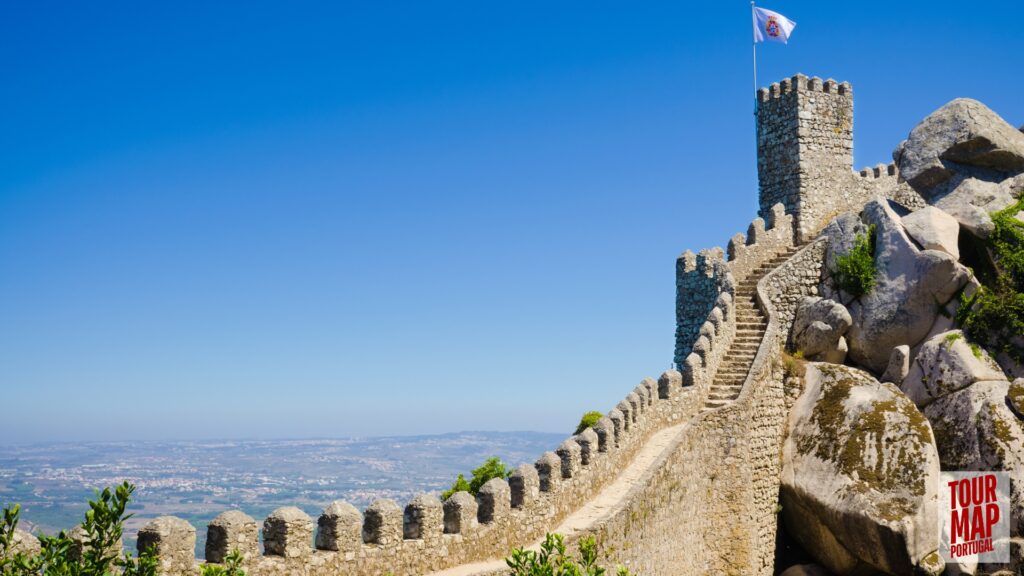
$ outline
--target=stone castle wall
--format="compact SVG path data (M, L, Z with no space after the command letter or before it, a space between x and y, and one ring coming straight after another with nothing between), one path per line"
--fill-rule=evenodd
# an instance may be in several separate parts
M650 575L698 575L703 574L772 575L774 568L781 445L787 410L783 390L782 343L792 323L793 300L816 290L826 240L820 239L803 248L758 283L758 303L770 322L740 396L727 406L699 415L689 422L659 463L618 509L611 512L596 531L610 564L626 564L636 573Z
M782 202L787 212L795 216L795 232L800 243L810 241L836 214L858 209L874 196L881 195L904 204L919 204L921 199L904 183L899 181L895 166L890 163L853 173L853 90L851 85L799 74L757 91L757 135L760 214L765 218L772 205Z
M759 267L793 245L793 217L787 214L782 204L777 204L768 211L768 226L763 218L755 218L748 227L747 234L737 233L729 240L727 252L718 247L702 250L697 255L687 249L676 261L676 305L677 323L674 362L677 367L684 367L692 352L704 357L701 335L711 310L722 294L728 294L730 298L734 296L737 284L744 281Z
M730 293L719 293L699 329L700 354L691 354L685 372L668 371L657 381L645 379L591 429L570 438L532 464L520 466L507 481L496 479L487 483L476 498L462 491L442 503L436 496L422 495L403 506L388 499L375 500L363 513L343 501L329 504L316 521L296 507L279 508L261 523L238 511L225 512L207 526L207 559L217 563L235 548L246 554L245 568L250 576L423 574L455 566L506 556L513 547L529 546L594 497L630 463L637 452L654 433L690 420L705 402L710 383L733 339L736 322ZM156 547L164 576L198 575L199 565L194 554L196 530L185 521L174 517L160 517L141 529L139 543ZM262 552L259 539L262 528Z
M218 561L235 548L247 553L246 567L250 576L275 576L287 574L419 574L507 555L512 548L530 545L595 496L628 465L640 447L657 431L690 421L660 462L625 501L631 504L595 523L594 531L606 545L609 560L650 568L651 575L679 573L671 557L636 553L655 542L682 537L671 548L691 551L687 541L699 540L707 547L707 566L770 565L771 551L761 541L774 542L774 520L754 523L739 539L734 518L757 518L758 511L744 492L777 476L774 465L760 453L776 443L763 441L760 431L774 426L770 411L752 409L769 405L773 387L749 384L735 405L697 417L736 333L736 321L733 301L736 282L793 245L792 219L779 204L772 210L768 229L760 218L731 239L728 256L719 248L703 251L700 258L684 255L683 260L695 264L685 271L713 281L706 294L712 305L696 328L697 338L679 371L668 371L656 382L647 378L590 431L569 438L554 451L546 453L533 465L520 466L508 481L491 480L476 498L460 492L443 504L435 497L421 496L402 507L388 499L375 501L362 513L342 501L329 504L317 522L297 508L278 509L260 524L236 510L216 518L208 528L207 559ZM186 521L164 516L143 529L140 538L157 546L167 576L197 574L199 564L194 557L195 530ZM680 514L671 501L713 510L719 501L736 508L717 520L717 527L700 526L716 514ZM760 372L748 382L762 381L770 371L770 362L759 355ZM759 507L773 511L777 489L761 489L772 502ZM683 536L679 528L688 524L692 530ZM261 527L263 535L262 554L258 540Z

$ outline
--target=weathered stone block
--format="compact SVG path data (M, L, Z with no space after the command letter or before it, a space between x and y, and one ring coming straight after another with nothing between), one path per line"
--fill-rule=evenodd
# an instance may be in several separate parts
M238 510L232 510L221 513L210 522L207 529L207 537L205 545L205 558L207 562L222 563L228 555L237 549L242 555L245 563L254 562L259 556L259 526L255 519Z
M8 551L7 556L0 555L0 559L7 557L13 558L14 555L19 553L29 558L39 554L42 550L40 541L35 536L28 532L19 528L15 528L13 533L11 547Z
M645 410L650 404L649 390L642 382L634 388L633 392L639 399L640 403L641 411Z
M481 487L477 497L478 509L478 521L483 524L488 524L501 521L507 518L510 510L511 494L508 482L500 478L492 478Z
M561 477L568 479L577 475L581 465L581 449L579 444L571 438L565 441L555 450L560 460Z
M615 408L608 412L607 416L611 421L613 425L613 429L615 444L617 447L624 440L625 426L625 417L621 410Z
M658 380L658 385L659 397L663 399L669 399L673 397L675 393L681 389L682 385L682 376L680 372L675 370L670 370L663 373Z
M337 500L328 505L318 519L318 530L316 540L316 548L322 550L335 551L347 554L358 552L363 542L362 537L363 518L358 509L348 502Z
M603 416L592 427L598 438L598 452L606 452L615 446L614 431L614 425L610 418Z
M477 527L478 504L474 497L466 491L460 491L453 494L443 503L444 519L444 532L450 534L466 534Z
M364 513L363 534L363 542L383 546L393 546L401 542L403 535L403 511L392 499L383 498L374 500Z
M511 506L514 508L521 508L527 506L539 497L540 487L540 482L538 473L535 467L527 464L522 464L512 472L508 480L509 485L511 492Z
M656 380L648 377L643 379L641 382L641 386L647 390L647 399L648 405L653 405L658 398L658 384Z
M635 419L633 416L633 408L626 400L622 400L614 407L623 415L622 422L622 426L621 430L624 432L630 430Z
M271 556L282 556L286 558L305 558L312 554L313 521L307 514L297 507L282 507L271 513L264 522L263 529L265 554Z
M585 466L590 464L596 456L598 449L599 441L597 433L591 428L588 428L575 437L575 441L579 446L580 450L581 464Z
M83 556L83 551L87 543L88 537L82 525L76 525L68 534L71 541L71 546L69 550L69 556L75 560L80 560ZM109 547L106 551L108 555L116 557L121 557L123 553L123 543L119 540Z
M138 533L137 549L140 554L144 551L152 549L158 559L160 576L191 576L197 572L197 564L195 558L196 531L188 522L182 519L170 516L161 516L147 523Z
M629 393L626 398L626 400L629 404L631 408L631 420L633 423L637 423L639 415L643 408L643 403L638 395L635 391Z
M547 451L535 462L535 467L538 473L541 492L550 492L556 490L561 481L562 476L561 471L561 460L558 455L553 452Z
M415 497L406 507L404 513L404 538L411 539L436 540L444 533L443 506L441 502L435 495L422 494Z

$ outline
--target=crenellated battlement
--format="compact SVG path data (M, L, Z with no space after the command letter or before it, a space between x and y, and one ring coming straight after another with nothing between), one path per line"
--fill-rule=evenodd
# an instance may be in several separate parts
M692 372L667 371L656 381L646 377L591 428L567 438L553 450L542 454L533 465L519 465L508 479L491 479L476 496L459 491L443 502L435 495L421 494L403 506L389 498L376 499L363 512L343 500L329 503L316 520L297 507L278 508L261 522L237 510L224 512L208 524L205 555L207 563L220 563L235 549L244 555L243 565L250 576L280 576L296 574L424 574L463 564L505 556L511 548L529 545L556 528L567 515L583 506L630 464L638 450L657 432L688 420L700 409L708 382L735 329L731 299L725 294L716 301L702 331L702 356L694 355ZM195 557L196 529L183 519L167 516L150 521L139 533L139 547L153 546L165 576L197 575L199 564ZM694 270L713 271L720 260L712 255Z
M777 99L785 95L800 91L815 92L852 97L853 92L852 85L848 82L838 82L830 78L824 81L817 76L809 78L801 74L772 84L766 88L758 88L757 93L758 102L767 102L773 99Z

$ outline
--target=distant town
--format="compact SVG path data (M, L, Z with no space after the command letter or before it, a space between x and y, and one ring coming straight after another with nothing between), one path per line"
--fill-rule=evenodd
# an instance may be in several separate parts
M450 485L459 472L466 474L490 456L498 456L511 465L530 462L564 438L564 434L525 432L465 432L440 435L341 439L85 443L81 444L59 443L0 446L0 504L22 504L22 527L33 532L54 533L80 523L94 490L128 480L138 487L130 510L135 514L127 524L125 545L133 548L136 531L151 519L163 515L175 515L189 520L198 530L197 553L202 554L205 541L204 526L220 512L237 508L260 520L279 506L298 506L315 518L331 500L345 500L360 508L381 497L393 498L401 505L420 492L439 492Z

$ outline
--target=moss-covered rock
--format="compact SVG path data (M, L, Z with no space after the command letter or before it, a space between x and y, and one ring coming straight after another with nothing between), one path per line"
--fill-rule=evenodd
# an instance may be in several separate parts
M1011 387L1010 383L1003 380L977 382L957 392L944 396L923 409L934 429L940 460L944 470L958 470L1007 471L1011 477L1011 501L1013 508L1011 531L1012 536L1024 536L1024 423L1013 413L1007 402Z
M933 336L923 344L911 365L909 373L900 387L917 406L923 407L937 399L965 388L976 382L990 380L1001 380L1005 378L1001 369L988 355L984 350L968 342L960 330L951 330Z
M892 574L911 574L937 547L936 512L939 460L929 422L893 384L879 382L861 370L829 364L809 364L805 378L805 389L790 413L783 455L782 486L782 513L788 531L824 565L837 574L852 574L872 568Z

